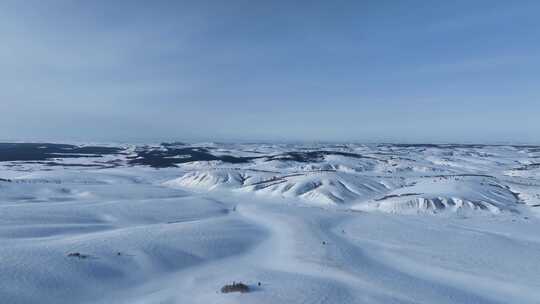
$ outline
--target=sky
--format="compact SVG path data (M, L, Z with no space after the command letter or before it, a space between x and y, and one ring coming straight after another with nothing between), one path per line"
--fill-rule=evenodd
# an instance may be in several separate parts
M120 142L177 140L184 141L300 141L540 143L540 1L360 1L235 1L149 1L1 0L0 8L0 140L32 140Z

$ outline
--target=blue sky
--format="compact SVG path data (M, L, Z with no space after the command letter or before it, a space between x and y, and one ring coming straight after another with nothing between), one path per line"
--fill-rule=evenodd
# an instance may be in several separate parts
M151 141L170 140L265 141L522 142L540 142L540 1L133 1L36 1L5 0L0 2L0 115L0 140Z

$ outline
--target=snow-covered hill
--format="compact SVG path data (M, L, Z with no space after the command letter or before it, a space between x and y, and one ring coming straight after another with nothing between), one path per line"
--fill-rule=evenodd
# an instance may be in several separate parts
M418 179L408 186L396 189L384 196L371 201L359 203L352 209L368 211L376 210L393 213L418 213L422 212L433 213L447 211L470 215L479 212L487 212L495 214L507 211L515 212L519 199L516 194L500 184L493 177L477 176L445 176L443 177L426 177Z

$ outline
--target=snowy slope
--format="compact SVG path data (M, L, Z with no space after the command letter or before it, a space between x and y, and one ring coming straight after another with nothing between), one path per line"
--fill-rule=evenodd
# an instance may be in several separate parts
M12 152L0 162L0 303L306 303L537 303L540 298L540 238L537 233L540 222L540 183L536 164L540 148L532 147L442 145L380 145L334 144L294 145L264 144L207 144L177 145L128 146L111 149L49 145L45 154L41 145L18 146L6 145L12 151L26 151L23 159ZM247 283L252 292L223 294L219 288L234 281ZM57 149L80 152L68 157L58 156Z
M504 211L516 212L516 206L519 202L517 195L490 177L474 176L446 176L444 177L434 177L419 179L409 186L397 189L380 198L355 205L353 209L366 211L375 210L394 213L427 212L439 212L444 211L466 213L471 214L476 211L497 214Z

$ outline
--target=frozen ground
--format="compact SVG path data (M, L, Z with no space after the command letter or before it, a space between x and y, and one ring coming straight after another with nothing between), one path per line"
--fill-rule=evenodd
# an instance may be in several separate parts
M212 144L185 145L177 143L148 146L92 146L0 144L0 303L436 303L540 303L540 146L426 145L330 145ZM234 281L250 285L251 292L222 294L219 288Z

